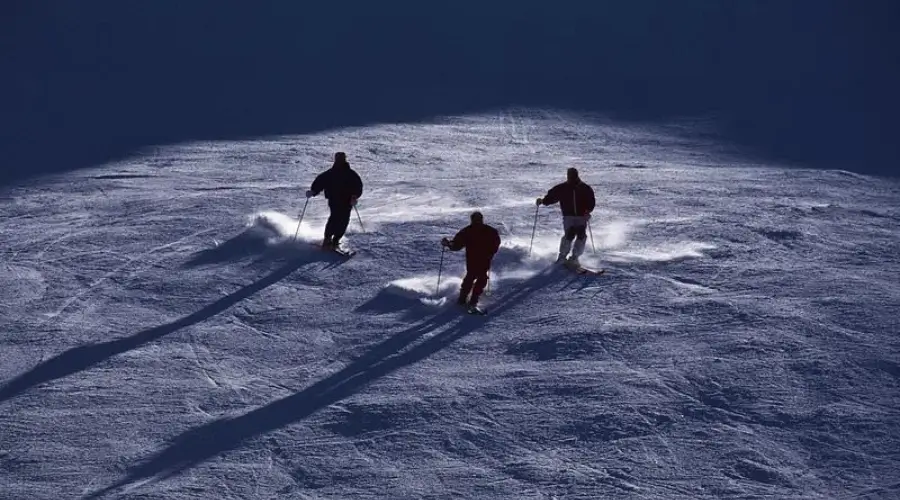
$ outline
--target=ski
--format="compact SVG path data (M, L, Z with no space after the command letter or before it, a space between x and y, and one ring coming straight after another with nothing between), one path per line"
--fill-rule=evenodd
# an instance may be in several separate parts
M598 276L604 274L605 269L592 269L579 266L575 268L574 267L573 271L579 274L593 275Z
M345 257L350 257L354 256L358 252L355 250L348 250L337 248L329 247L325 247L320 244L312 242L303 242L310 246L320 250L324 252L332 252Z
M467 313L471 315L486 315L487 313L488 312L484 309L476 306L471 306L467 308Z
M356 250L352 250L339 248L329 247L325 247L318 245L317 247L324 251L329 251L348 258L354 256L357 252Z
M473 315L486 315L487 311L480 307L457 302L456 305L459 308L463 310L468 314Z
M564 266L574 272L579 274L598 275L602 275L606 270L602 268L598 269L587 268L578 264L565 263Z

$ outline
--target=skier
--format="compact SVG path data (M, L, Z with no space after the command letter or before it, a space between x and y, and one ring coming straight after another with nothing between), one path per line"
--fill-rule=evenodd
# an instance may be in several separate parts
M493 257L499 249L501 242L498 231L491 226L484 223L482 214L476 211L470 215L471 224L461 229L450 241L446 237L441 240L442 245L453 252L466 248L466 274L462 282L460 293L457 303L462 306L468 305L470 312L482 312L477 307L478 301L486 286Z
M333 166L316 177L306 194L307 198L316 196L323 191L328 203L330 214L326 224L322 248L340 251L340 242L345 233L351 217L351 213L363 191L363 183L360 177L350 166L344 152L337 152L334 156Z
M592 188L580 180L577 168L568 168L567 173L567 180L553 187L542 197L537 198L536 204L545 206L559 203L563 218L564 233L560 241L557 263L564 263L571 266L579 266L579 258L583 253L586 243L586 227L595 207L595 196ZM572 249L572 255L567 259L570 249ZM574 239L574 250L572 244Z

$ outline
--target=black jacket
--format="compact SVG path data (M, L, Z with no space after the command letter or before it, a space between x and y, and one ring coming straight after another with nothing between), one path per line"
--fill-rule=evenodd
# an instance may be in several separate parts
M359 175L350 167L349 163L336 163L329 169L318 175L313 182L310 188L314 195L317 195L323 191L330 204L350 206L352 197L358 198L362 195L363 189L363 184Z
M590 186L580 181L575 183L563 182L551 188L543 198L542 205L551 205L559 202L563 216L583 216L591 213L595 207L595 198L593 190Z

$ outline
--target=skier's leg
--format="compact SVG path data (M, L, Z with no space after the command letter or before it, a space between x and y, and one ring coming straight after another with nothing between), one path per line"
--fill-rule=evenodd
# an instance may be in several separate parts
M576 238L575 241L571 261L577 263L579 258L583 253L585 248L587 239L586 230L586 226L579 226L575 228L575 234Z
M475 306L478 304L480 297L484 291L488 280L488 272L484 272L478 276L474 283L474 287L470 299L468 303L471 306Z
M564 260L568 254L572 246L572 243L575 237L575 232L568 217L564 217L563 223L564 233L560 240L559 251L557 261L560 262Z
M457 303L461 305L465 305L470 292L473 286L475 279L475 274L469 269L467 269L467 273L463 279L460 289L460 292Z
M352 206L348 206L346 207L342 206L337 208L334 212L336 219L334 225L332 242L335 248L338 248L341 239L344 235L349 224L352 211Z
M473 290L469 302L469 306L476 306L480 298L486 287L489 278L488 273L489 275L490 262L485 263L480 263L472 268L472 273L475 277Z
M324 237L322 245L323 248L331 246L333 234L334 234L335 218L334 209L330 206L330 213L328 218L326 224L324 232Z

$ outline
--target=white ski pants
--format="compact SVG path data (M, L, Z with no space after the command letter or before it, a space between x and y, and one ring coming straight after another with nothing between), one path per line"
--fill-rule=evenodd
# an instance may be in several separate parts
M588 218L584 216L563 216L563 225L564 233L560 241L559 254L560 259L566 258L574 242L574 248L572 253L572 257L577 259L584 251L586 244L587 236L586 232L587 228Z

